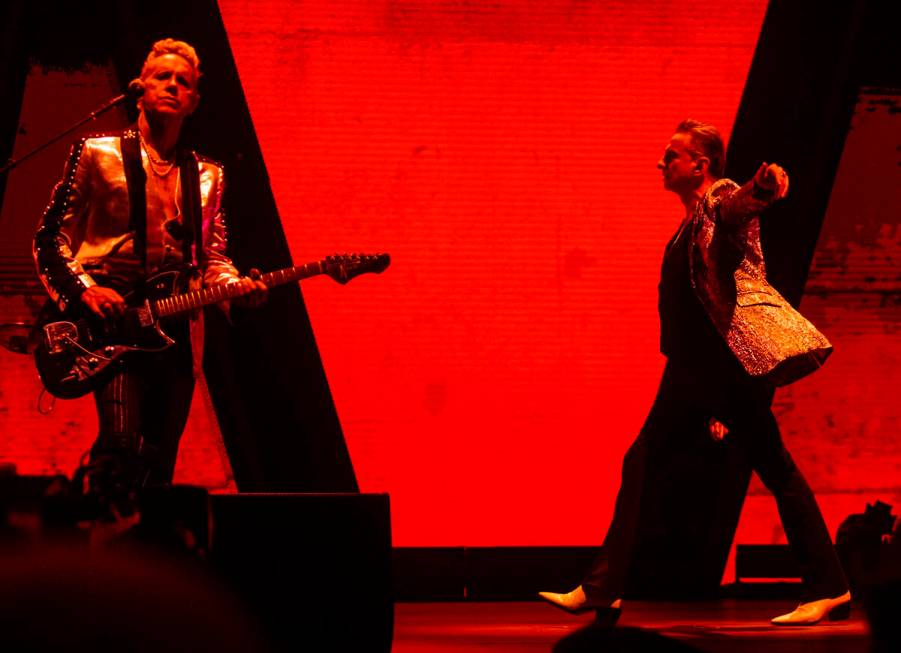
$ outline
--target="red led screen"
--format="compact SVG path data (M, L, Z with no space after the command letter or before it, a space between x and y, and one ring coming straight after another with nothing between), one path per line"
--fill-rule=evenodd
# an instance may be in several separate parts
M681 218L681 206L663 191L656 162L675 125L688 115L716 123L729 135L765 11L764 0L704 3L666 1L635 3L397 1L309 2L220 0L221 10L293 256L298 263L341 251L389 251L394 264L382 277L362 277L345 288L319 278L303 286L320 351L362 490L391 492L395 545L598 544L610 518L623 454L645 417L663 365L657 347L656 286L662 249Z
M765 0L700 4L685 2L595 3L505 1L490 3L408 1L311 2L221 0L220 6L294 260L301 263L338 251L389 251L394 262L386 274L362 276L343 288L322 277L304 283L304 293L361 489L391 492L395 545L560 545L600 543L611 514L623 454L646 415L664 362L657 350L656 286L662 249L680 219L680 205L663 190L655 164L674 126L687 115L715 122L729 135L765 11ZM901 503L897 396L898 238L897 94L862 93L835 182L802 309L835 343L836 352L821 372L777 393L775 407L786 442L815 491L832 533L844 517L874 500ZM14 462L22 473L71 473L97 430L91 399L59 403L48 417L34 409L40 386L29 358L0 351L0 462ZM10 174L1 217L0 323L28 320L43 298L11 294L7 284L30 277L29 237L65 157L65 143ZM117 92L102 67L64 73L35 66L29 75L15 151L18 156ZM183 443L175 479L220 491L234 489L207 396L199 392ZM785 541L772 499L755 479L735 538L742 543Z

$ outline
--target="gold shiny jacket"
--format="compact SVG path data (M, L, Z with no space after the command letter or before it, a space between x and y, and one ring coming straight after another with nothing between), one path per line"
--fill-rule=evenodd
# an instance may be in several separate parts
M692 235L690 254L691 279L696 293L714 325L749 375L765 378L776 386L790 383L819 368L833 350L830 342L768 283L761 244L758 214L771 203L770 198L755 188L753 181L741 187L731 180L722 179L712 185L697 206L691 223Z
M159 269L171 264L184 263L182 246L164 222L165 218L148 210L146 218L146 270L134 250L135 232L130 226L129 196L121 142L127 132L82 138L72 147L62 178L52 192L50 202L42 218L33 243L33 253L39 276L50 296L62 310L78 302L87 287L98 284L110 286L122 292ZM191 246L191 263L201 262L201 282L206 285L238 279L239 274L226 254L226 231L223 214L222 199L225 186L222 166L192 153L188 155L197 163L200 189L202 256L198 257L197 244ZM203 341L203 313L198 312L191 316L190 335L194 372L199 375L202 361ZM184 190L179 182L176 191L177 222L181 223ZM147 178L152 177L146 154L141 151L142 161Z
M148 211L146 241L147 270L143 269L134 251L135 232L130 226L129 198L121 145L121 133L83 138L72 147L62 178L54 189L34 240L33 252L39 276L51 297L64 309L79 298L86 288L98 283L123 288L168 265L182 262L181 244L163 224L163 218ZM198 166L201 202L203 261L202 278L205 285L237 278L239 274L226 254L226 235L222 206L224 186L223 167L191 153ZM181 220L182 190L179 183L176 193L177 220ZM152 179L146 154L142 151L143 164L148 177ZM192 250L193 264L198 260L196 246Z

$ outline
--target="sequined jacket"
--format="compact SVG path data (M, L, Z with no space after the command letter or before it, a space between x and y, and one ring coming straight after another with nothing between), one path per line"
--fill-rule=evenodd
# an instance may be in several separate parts
M691 223L692 237L690 252L691 279L696 293L715 327L746 371L752 376L765 378L777 386L790 383L819 368L832 351L832 344L768 283L761 244L758 214L770 204L769 198L756 190L752 181L741 188L732 180L722 179L712 185L697 206Z
M163 226L161 217L148 214L146 234L147 270L142 269L142 264L135 252L135 231L130 225L129 197L121 141L126 132L85 137L74 144L65 166L63 177L55 187L34 239L33 252L39 276L51 298L63 309L79 301L81 295L88 287L99 284L111 286L120 291L166 264L182 258L171 235ZM202 256L198 256L196 244L191 249L192 262L202 261L202 281L205 285L237 279L239 274L226 254L226 234L222 205L224 186L223 168L214 162L190 152L198 167L200 190L202 236ZM202 325L197 317L192 321L192 340L195 362L199 364L202 348ZM180 183L176 192L176 203L180 220L183 195ZM146 153L142 152L144 168L150 174Z

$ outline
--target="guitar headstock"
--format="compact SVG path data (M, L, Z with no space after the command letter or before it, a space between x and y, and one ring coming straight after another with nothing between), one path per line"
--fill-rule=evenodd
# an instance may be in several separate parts
M357 276L367 273L382 273L390 264L390 255L386 253L368 254L359 254L355 253L329 256L322 260L323 272L339 283L344 284Z

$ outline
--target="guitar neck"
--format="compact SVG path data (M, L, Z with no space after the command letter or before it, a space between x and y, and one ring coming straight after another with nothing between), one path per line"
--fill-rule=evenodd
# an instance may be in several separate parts
M162 317L170 316L200 308L204 306L235 298L251 292L238 283L222 283L159 299L152 302L153 309L157 316ZM260 279L268 288L302 280L325 272L322 261L318 261L299 266L286 268L261 275Z

